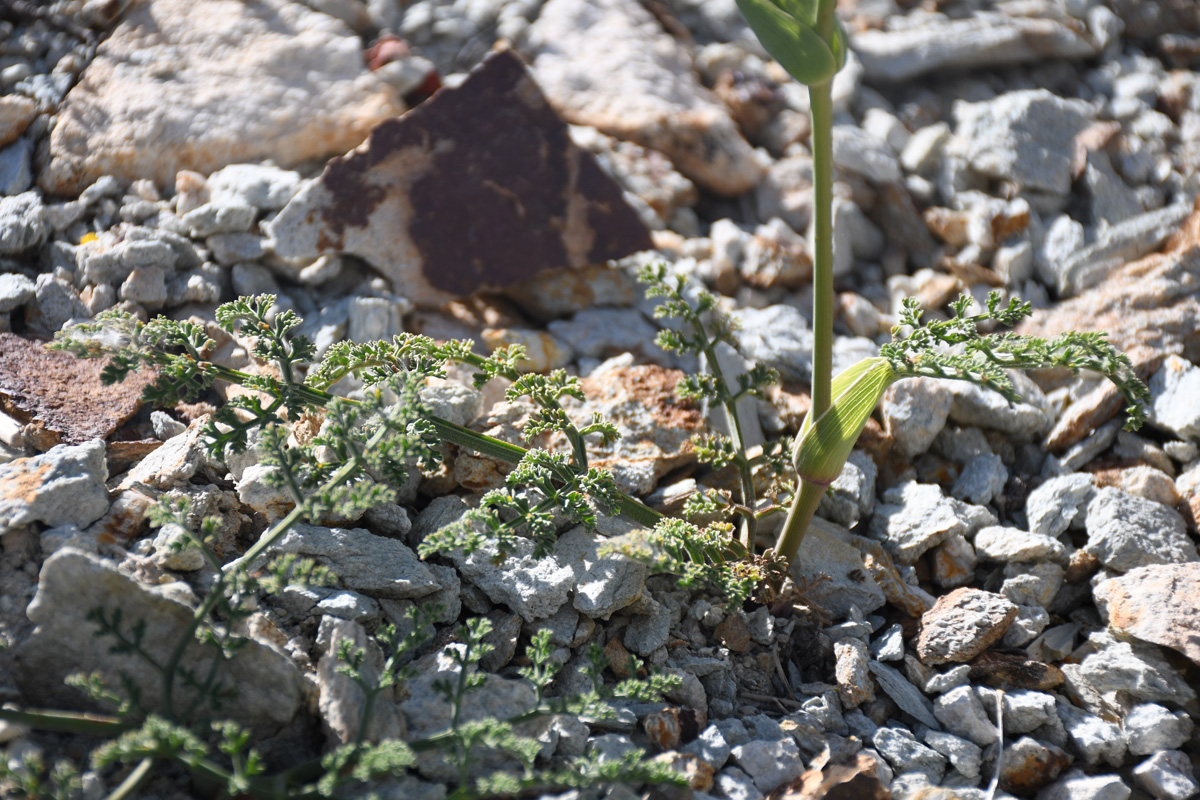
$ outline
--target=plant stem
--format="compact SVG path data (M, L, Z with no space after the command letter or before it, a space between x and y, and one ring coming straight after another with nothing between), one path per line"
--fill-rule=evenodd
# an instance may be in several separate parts
M697 318L694 323L700 336L700 340L704 342L703 352L713 376L726 391L720 401L725 413L729 436L736 454L734 463L738 471L743 504L750 512L742 515L740 536L742 544L749 551L753 549L757 522L753 512L756 505L756 496L750 462L745 456L746 448L741 421L737 411L737 402L739 397L728 382L720 365L715 343L708 335L701 321Z
M172 721L177 719L174 709L174 694L175 680L180 663L188 648L194 641L196 631L207 619L220 600L224 582L224 576L222 573L205 599L194 611L186 629L179 637L162 672L161 711L163 716ZM220 655L213 655L214 661Z
M814 337L811 418L815 420L829 408L831 401L833 323L832 214L832 81L810 86L811 140L814 165L813 318ZM826 488L799 477L799 486L776 544L776 552L787 561L793 562ZM818 30L828 40L832 25L833 2L821 1L818 12ZM803 439L799 436L796 441L797 453ZM822 20L827 27L822 31Z
M801 478L799 488L794 497L776 545L776 553L790 563L794 562L804 537L823 496L828 486L816 484Z
M155 760L151 757L146 757L133 769L121 784L108 794L106 800L125 800L134 794L148 775Z
M814 230L813 253L813 325L814 341L811 414L818 417L828 409L831 399L833 320L832 207L832 81L810 87L811 139L814 165L813 200Z
M72 712L53 710L40 710L0 708L0 720L23 725L39 730L86 734L96 736L116 735L137 725L116 717L104 716L82 712Z

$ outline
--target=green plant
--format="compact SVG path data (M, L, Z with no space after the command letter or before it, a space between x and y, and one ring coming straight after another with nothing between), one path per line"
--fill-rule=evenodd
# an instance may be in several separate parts
M984 313L969 315L970 298L957 301L948 320L924 321L916 301L906 301L892 344L834 379L827 411L807 415L789 460L786 444L777 442L750 456L739 431L735 404L746 395L760 395L775 375L758 367L730 382L716 364L716 346L734 343L734 322L720 311L715 298L660 267L642 272L651 294L665 299L659 315L679 320L682 328L661 333L664 347L703 355L715 367L711 375L684 377L679 393L717 403L727 412L731 434L698 439L697 453L715 467L734 466L740 494L702 493L688 502L690 513L737 516L741 531L720 522L704 527L660 515L614 488L610 475L587 464L586 438L611 439L618 432L602 418L579 425L561 401L583 394L578 381L562 372L543 375L520 374L521 348L509 348L485 357L473 353L469 341L443 344L407 333L389 342L338 345L314 366L312 345L294 333L299 318L272 311L273 297L244 298L219 309L218 322L229 331L256 334L255 356L275 365L275 376L235 371L208 360L212 342L197 325L160 320L145 324L125 315L108 313L61 333L56 346L87 356L109 356L105 379L115 381L146 364L161 370L145 397L160 404L198 397L219 378L259 390L221 407L205 429L216 456L246 448L254 436L260 459L296 505L238 560L224 565L213 548L217 519L193 520L185 498L167 495L152 515L153 523L178 531L174 546L199 549L217 576L167 658L160 662L145 645L141 621L125 621L119 609L94 609L91 619L116 650L140 656L160 677L153 696L128 681L117 693L92 676L75 676L71 682L118 711L112 717L0 708L0 718L54 730L98 734L113 740L94 754L96 767L124 764L130 769L113 797L130 796L158 761L173 760L227 791L261 797L332 796L410 767L420 751L443 751L460 776L455 798L513 794L539 788L584 786L597 780L678 781L665 765L636 756L609 762L585 758L551 768L536 768L537 743L518 733L520 723L549 714L604 715L613 695L651 696L668 686L661 676L604 687L600 652L592 652L593 691L578 698L552 698L543 692L556 673L547 633L533 637L524 674L537 691L536 708L511 720L463 720L463 701L481 682L476 665L486 651L487 621L471 621L459 634L458 679L438 687L451 710L450 728L425 740L375 743L366 740L367 722L377 696L411 677L408 664L428 631L427 617L414 616L408 637L386 627L377 636L386 658L379 672L363 670L365 652L342 648L342 670L364 690L365 706L356 740L316 762L268 777L244 730L219 718L236 689L221 683L221 668L244 642L232 632L249 615L255 597L297 582L328 583L336 578L312 562L285 556L255 575L247 571L295 521L333 514L350 518L391 497L410 471L435 460L444 441L514 464L504 489L488 493L473 514L425 539L421 553L489 547L498 560L526 539L544 554L564 522L594 525L600 512L623 512L651 529L612 543L612 547L694 583L711 583L736 607L747 597L772 601L821 495L834 479L886 387L899 378L919 376L967 380L1017 399L1006 370L1056 366L1100 371L1114 381L1128 399L1131 427L1141 422L1146 391L1127 360L1099 334L1068 333L1051 340L979 331L981 325L1012 325L1029 313L1029 305L991 295ZM504 443L437 418L421 405L420 391L428 377L443 377L450 362L470 365L479 385L497 376L509 379L508 399L528 398L534 408L525 436L561 435L568 453ZM776 551L755 552L756 522L786 509L789 515ZM470 768L483 749L508 753L520 769L475 779ZM361 402L333 396L327 389L349 374L365 383ZM214 655L202 672L183 662L194 638ZM289 437L289 422L315 417L323 422L312 437ZM45 774L40 766L7 778L31 786Z
M981 334L979 325L994 322L1011 327L1030 313L1030 306L1013 299L1002 309L998 292L990 294L985 313L966 316L971 299L965 296L955 303L951 320L922 325L919 305L907 299L891 344L885 345L879 358L868 359L832 378L832 354L834 302L832 264L832 80L845 62L845 34L835 12L836 0L737 0L738 6L765 49L797 80L809 86L813 167L813 359L811 408L794 443L793 460L800 482L775 548L782 559L793 561L823 494L838 474L873 409L890 383L905 377L924 376L964 380L1002 392L1011 402L1018 399L1003 369L1039 369L1061 367L1099 371L1114 381L1129 403L1129 427L1136 428L1143 420L1146 388L1135 375L1127 358L1108 343L1104 334L1069 332L1049 341L1010 334Z
M58 761L48 771L42 758L37 752L31 751L23 755L19 761L8 758L0 759L0 788L5 787L3 797L33 800L72 800L82 792L82 780L79 771L67 760Z
M95 769L128 769L110 798L132 797L157 762L174 761L231 796L278 798L347 796L410 768L421 751L443 751L458 770L457 800L615 781L681 783L682 777L669 766L636 753L615 763L584 757L540 768L535 762L542 745L518 732L515 726L542 716L568 713L601 719L612 714L613 697L656 698L676 680L658 675L605 687L601 651L592 653L593 690L580 696L547 698L545 691L557 670L546 633L533 636L525 674L536 690L537 705L513 719L464 719L464 699L484 682L476 666L486 651L487 620L472 620L460 631L459 680L439 687L452 712L448 730L420 740L368 742L368 722L379 695L412 677L410 661L430 634L430 610L413 611L407 637L386 626L376 637L386 656L381 670L364 670L365 653L343 645L338 654L342 671L363 689L364 706L355 740L319 760L269 776L245 729L221 718L238 689L222 682L223 667L247 641L233 632L254 610L258 597L297 584L330 584L337 577L312 561L284 555L256 573L249 570L296 521L333 515L351 518L392 497L409 472L436 457L439 442L470 443L486 454L517 463L512 495L501 492L478 520L494 518L496 539L504 540L504 530L549 541L544 521L553 509L586 523L595 521L594 503L651 519L658 515L612 488L608 475L588 468L583 438L616 433L603 419L577 428L558 401L579 391L578 382L566 375L520 376L513 366L524 354L515 348L486 359L471 354L469 343L436 344L422 337L404 336L391 343L338 347L302 381L314 348L294 331L300 320L288 312L274 313L272 297L243 298L218 308L217 321L226 331L256 334L255 356L275 366L276 377L232 371L207 359L213 343L196 324L161 320L143 324L126 315L106 314L61 333L56 346L87 356L109 356L104 379L112 382L147 364L159 369L158 380L145 391L146 400L164 405L197 397L220 378L261 392L237 398L219 409L205 429L210 450L218 457L247 448L254 432L260 463L273 467L274 484L288 492L295 506L237 560L223 564L214 547L219 518L194 519L187 498L166 493L150 515L153 526L171 526L174 547L199 550L215 577L164 659L145 640L145 621L125 619L121 609L94 608L88 616L115 652L131 654L153 667L158 686L141 687L125 676L120 691L108 688L96 674L72 676L70 682L117 712L113 716L0 708L0 718L44 729L97 735L109 740L92 752ZM433 417L422 407L419 391L429 376L440 376L451 359L477 366L484 381L490 375L514 376L510 397L527 396L536 404L535 429L561 432L572 444L573 457L509 445ZM0 778L31 796L45 796L67 785L68 773L57 768L47 784L43 765L31 763ZM483 749L514 755L520 770L471 778L471 765ZM335 397L324 390L347 374L360 374L367 384L361 402ZM291 437L288 423L318 414L323 424L314 437ZM201 670L187 662L197 640L212 656Z
M766 459L748 457L741 419L737 410L738 401L747 396L763 398L762 389L778 381L776 371L759 365L737 376L736 389L724 374L717 351L719 345L736 346L734 335L737 326L732 318L718 310L716 296L706 290L689 286L683 278L669 276L665 265L649 265L639 272L639 280L647 285L646 296L666 298L655 309L656 318L679 319L683 329L665 328L657 334L656 343L665 350L702 356L711 374L687 376L679 382L676 391L681 398L719 403L728 424L728 436L711 433L694 440L697 457L718 469L730 464L736 468L740 486L740 503L732 503L725 499L710 496L709 500L736 513L740 519L740 541L746 553L753 551L758 520L753 470Z

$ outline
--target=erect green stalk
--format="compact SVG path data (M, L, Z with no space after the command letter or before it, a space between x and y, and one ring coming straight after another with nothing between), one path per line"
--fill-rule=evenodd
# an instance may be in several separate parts
M776 545L776 553L789 562L793 562L814 515L828 486L814 483L805 479L799 479L799 488L794 497Z
M813 173L813 207L814 229L813 254L813 320L814 342L811 415L814 419L824 413L830 403L830 386L832 377L833 311L832 195L833 173L832 130L833 121L832 90L833 76L825 81L809 85ZM826 43L833 42L836 0L817 0L815 33Z
M822 40L828 43L833 41L834 28L836 20L836 0L817 0L817 10L815 30Z
M812 380L812 406L809 414L819 417L830 406L830 385L832 376L833 310L834 305L832 251L832 185L833 179L832 156L832 80L810 87L811 141L814 167L813 192L814 237L813 246L813 324L814 342Z
M832 80L810 86L811 141L814 166L813 195L814 236L813 241L813 329L814 339L810 418L816 419L830 407L831 395L834 294L833 290L832 237L832 191L833 175L832 152ZM828 485L814 483L802 477L776 545L776 552L789 561L793 560ZM821 2L819 6L818 31L821 19L820 13L827 10L832 15L833 2ZM797 437L795 460L804 437Z

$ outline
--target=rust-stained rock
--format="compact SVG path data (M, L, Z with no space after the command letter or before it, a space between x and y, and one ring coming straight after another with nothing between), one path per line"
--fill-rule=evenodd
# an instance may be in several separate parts
M661 750L675 750L682 744L694 740L699 734L701 720L696 712L690 709L668 707L660 711L650 713L643 720L642 724L650 741Z
M891 794L879 779L878 766L874 758L864 753L858 753L848 763L829 765L823 769L810 769L786 787L778 796L778 800L890 800Z
M32 100L17 93L0 97L0 147L6 146L16 140L25 130L37 115L37 104Z
M1144 347L1163 356L1174 352L1195 363L1200 360L1200 298L1195 289L1200 276L1200 212L1194 212L1169 239L1164 253L1151 255L1115 269L1102 283L1050 308L1038 311L1016 329L1019 334L1047 337L1073 330L1107 332L1111 343L1124 351Z
M1071 404L1060 416L1044 442L1044 446L1048 451L1056 452L1080 441L1124 409L1125 403L1120 391L1111 381L1105 381ZM1140 347L1128 353L1140 379L1145 380L1159 368L1164 357L1146 348Z
M940 587L953 588L965 585L973 579L978 561L974 548L961 534L954 534L933 549L933 579Z
M148 513L155 501L147 495L134 490L120 492L113 500L107 512L88 528L88 534L95 537L97 544L118 544L125 547L138 537L146 527Z
M59 445L42 454L14 460L0 466L0 537L17 528L39 522L51 527L65 525L86 526L102 516L109 509L109 499L103 483L107 478L103 443L97 440L77 445Z
M703 415L694 403L677 399L675 386L685 376L682 372L651 365L615 368L581 381L587 400L581 404L573 403L569 409L578 422L589 423L594 412L618 426L622 438L605 445L595 437L588 437L587 446L590 465L610 469L619 489L637 495L643 495L652 491L658 480L672 470L694 459L691 437L705 430Z
M1005 749L999 784L1007 790L1022 796L1030 795L1050 783L1068 766L1072 763L1072 758L1062 750L1052 744L1045 744L1025 735Z
M108 444L106 454L108 463L109 473L115 475L128 469L155 451L164 443L159 439L140 439L138 440L129 440L113 441Z
M714 632L715 637L726 647L735 652L741 653L748 652L750 645L750 634L745 618L740 614L730 614L717 626Z
M862 553L863 566L878 585L889 603L914 618L920 617L933 606L934 599L919 587L910 586L900 575L890 554L879 541L860 536L851 536L850 539Z
M1194 662L1200 665L1200 562L1138 567L1119 577L1105 581L1095 588L1094 594L1097 604L1107 615L1110 629L1116 633L1178 650Z
M203 430L207 420L202 418L189 425L188 429L163 443L117 480L110 488L119 492L130 490L141 484L164 490L188 482L206 461L206 439Z
M966 211L934 206L926 209L923 215L924 220L930 231L942 241L955 247L964 247L968 242L968 227L970 214Z
M330 162L320 179L299 193L268 227L277 255L304 259L335 251L359 255L391 280L399 292L420 305L435 305L482 289L508 287L547 269L578 269L652 247L649 234L634 210L623 201L621 189L598 166L593 156L572 144L567 127L548 104L515 53L505 51L491 56L456 89L444 89L408 114L377 126L364 146Z
M1001 638L1018 614L1018 608L1003 596L973 588L962 587L938 599L937 603L921 618L921 632L916 645L918 656L923 663L930 665L971 660Z
M33 425L29 440L41 451L60 443L77 444L97 438L104 439L139 411L141 391L156 378L156 371L142 369L119 384L105 387L99 379L106 362L99 359L81 359L69 353L48 350L40 343L29 341L10 333L0 333L0 409L20 422Z
M622 643L618 637L612 637L605 646L604 653L609 669L618 680L625 680L636 676L630 668L632 656Z
M1175 483L1167 474L1153 467L1143 464L1126 467L1122 466L1095 470L1096 487L1114 486L1132 495L1157 502L1170 508L1175 508L1180 499Z
M1013 655L990 651L982 654L970 665L969 680L993 687L1007 689L1026 689L1038 691L1045 691L1061 685L1065 679L1062 671L1057 666Z
M729 109L734 121L747 137L756 137L762 129L785 105L777 87L766 79L749 73L728 69L719 75L713 86L713 92Z
M1081 548L1076 550L1071 554L1068 566L1064 574L1064 580L1069 583L1075 583L1088 578L1100 568L1100 562L1095 555Z
M785 384L773 384L765 388L766 401L772 405L777 421L777 427L782 431L793 433L798 431L811 406L811 396L805 387L792 383Z
M1200 530L1200 466L1194 466L1176 479L1176 487L1181 498L1178 509L1183 515L1191 531Z

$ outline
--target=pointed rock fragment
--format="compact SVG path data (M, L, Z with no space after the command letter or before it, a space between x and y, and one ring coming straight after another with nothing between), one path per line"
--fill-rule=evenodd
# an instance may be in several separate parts
M330 163L321 177L298 194L268 227L277 255L303 259L334 251L359 255L395 283L397 291L420 305L436 305L479 290L514 285L548 268L582 268L652 247L649 234L633 209L624 202L620 187L602 172L593 156L572 144L566 124L555 114L515 54L503 51L489 58L456 89L445 89L407 115L378 125L365 145Z

